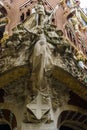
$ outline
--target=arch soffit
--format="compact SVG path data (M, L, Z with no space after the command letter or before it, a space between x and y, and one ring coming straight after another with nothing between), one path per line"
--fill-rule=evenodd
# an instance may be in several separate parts
M56 124L57 128L59 124L58 123L60 119L60 114L61 116L62 112L67 111L71 111L78 112L82 114L87 116L87 110L84 109L73 105L67 105L63 106L57 109L56 113L55 111L56 121L57 121Z

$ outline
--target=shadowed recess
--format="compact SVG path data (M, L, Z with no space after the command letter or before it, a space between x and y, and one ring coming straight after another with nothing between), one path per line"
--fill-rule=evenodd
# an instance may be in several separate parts
M0 130L11 130L8 124L0 124Z

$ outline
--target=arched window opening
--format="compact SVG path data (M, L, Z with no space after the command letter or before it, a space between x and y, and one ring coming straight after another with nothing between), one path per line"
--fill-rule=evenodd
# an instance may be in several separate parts
M22 13L20 17L20 20L21 22L24 21L24 13Z
M52 18L52 23L55 23L55 18Z
M58 124L57 125L59 129L60 130L87 130L86 125L87 125L86 118L87 120L87 115L86 115L81 112L70 110L66 110L64 111L60 114L60 115L58 119ZM82 126L81 123L83 122L84 122ZM73 117L75 118L72 118Z
M9 110L7 109L0 109L0 130L13 130L17 128L17 123L15 115ZM8 126L8 124L9 124L9 125ZM10 127L10 128L9 129L9 127Z
M47 2L44 2L45 5L47 5Z
M28 9L26 13L26 17L29 16L30 16L30 9Z
M33 2L34 1L30 1L31 5Z

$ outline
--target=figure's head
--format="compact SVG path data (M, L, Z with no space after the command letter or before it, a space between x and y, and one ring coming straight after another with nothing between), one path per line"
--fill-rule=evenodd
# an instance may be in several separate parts
M79 6L80 4L80 0L76 0L76 5Z

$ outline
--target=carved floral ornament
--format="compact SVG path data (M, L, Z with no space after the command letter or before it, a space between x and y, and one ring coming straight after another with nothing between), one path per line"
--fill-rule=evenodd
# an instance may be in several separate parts
M35 119L36 117L36 120L41 121L39 120L44 120L44 121L48 119L48 117L50 109L49 103L47 99L39 93L38 93L37 97L31 102L30 103L26 105L27 109L27 120L30 121L34 119L29 120L31 119L29 118L30 114L30 110L31 111Z

